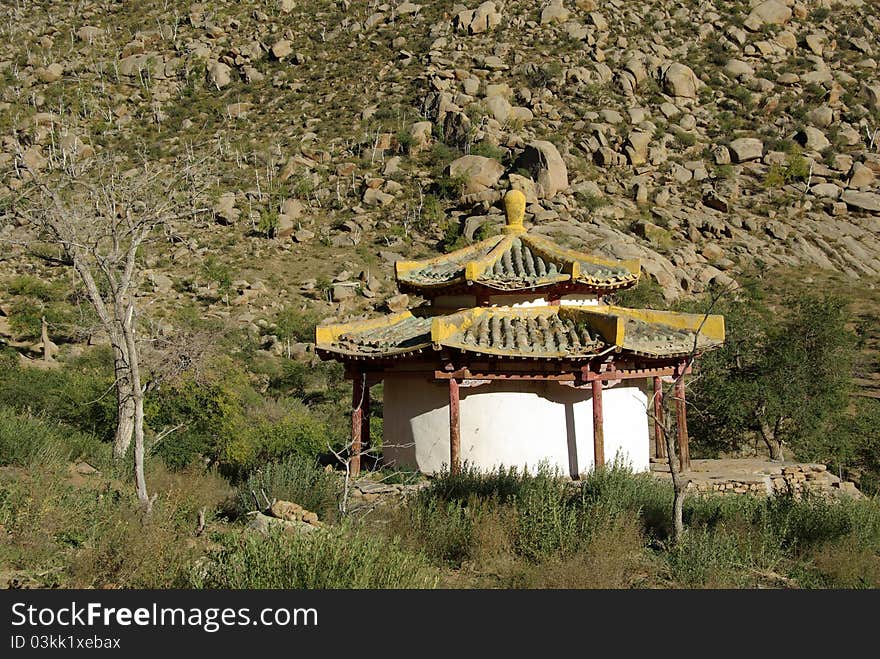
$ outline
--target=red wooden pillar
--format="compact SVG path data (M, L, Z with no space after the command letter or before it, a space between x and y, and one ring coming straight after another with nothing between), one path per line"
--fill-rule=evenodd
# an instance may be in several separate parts
M664 419L663 398L662 379L658 376L654 376L653 381L654 428L655 444L655 458L666 458L666 452L664 432Z
M350 472L352 477L357 477L360 471L361 461L360 457L362 448L363 414L364 393L365 389L365 375L361 372L355 371L353 378L351 429Z
M461 468L460 457L460 407L459 384L455 378L449 378L449 409L450 431L450 473L455 474L459 473Z
M362 451L368 451L371 443L370 428L371 406L370 384L364 377L362 410L361 439Z
M686 407L684 378L680 377L676 382L675 389L677 421L677 436L679 453L680 467L682 471L690 470L689 443L686 415Z
M605 465L604 446L604 436L603 415L602 396L603 384L601 380L597 379L592 381L592 401L593 423L594 463L594 469L599 469Z

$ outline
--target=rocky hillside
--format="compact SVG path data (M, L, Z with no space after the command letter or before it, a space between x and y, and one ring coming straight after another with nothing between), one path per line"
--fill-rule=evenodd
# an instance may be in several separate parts
M318 318L353 315L411 304L394 289L392 262L401 256L424 256L495 232L503 219L498 200L509 186L523 189L529 200L527 220L564 242L619 258L639 257L668 300L732 282L746 269L786 266L837 273L870 288L880 275L880 5L866 0L699 1L566 0L453 3L343 0L92 1L8 0L0 32L0 279L28 274L69 281L14 243L26 230L16 205L24 180L17 154L37 169L53 157L165 160L186 152L209 158L204 175L212 180L206 221L174 227L178 241L150 248L140 289L160 323L175 324L178 310L191 305L261 335L265 347L281 351L276 322L286 307ZM0 308L8 311L13 295L0 286Z

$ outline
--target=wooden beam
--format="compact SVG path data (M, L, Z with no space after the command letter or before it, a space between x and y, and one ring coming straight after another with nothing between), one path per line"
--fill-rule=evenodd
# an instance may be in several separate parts
M686 471L690 470L689 444L686 415L686 405L684 379L683 377L676 381L675 389L677 424L677 435L679 454L680 467L682 471Z
M663 396L662 380L660 376L653 376L653 383L654 432L655 442L655 458L666 458L666 451L664 433L664 419Z
M449 380L449 410L450 432L450 473L455 474L459 473L461 468L460 457L460 408L459 383L454 377Z
M604 433L603 414L602 393L603 385L602 381L597 379L592 382L592 401L593 423L594 463L594 468L598 469L605 466L604 445Z
M359 377L353 377L351 424L351 440L350 461L349 466L351 477L357 477L359 474L361 463L360 457L362 446L363 412L364 393L365 389L364 384L365 378L362 372Z

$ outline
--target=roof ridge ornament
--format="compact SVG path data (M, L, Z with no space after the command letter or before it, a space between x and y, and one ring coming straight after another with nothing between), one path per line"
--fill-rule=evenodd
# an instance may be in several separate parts
M526 231L523 225L526 202L525 194L519 190L511 189L505 195L503 201L506 214L506 226L502 228L505 234L519 235L525 233Z

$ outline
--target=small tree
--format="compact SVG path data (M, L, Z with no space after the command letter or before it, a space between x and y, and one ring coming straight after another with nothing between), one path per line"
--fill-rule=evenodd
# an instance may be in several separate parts
M747 299L728 305L723 312L728 322L728 340L725 346L703 359L700 379L695 389L694 401L700 412L692 427L699 440L718 447L735 448L748 436L759 438L767 445L771 460L784 460L783 447L804 448L819 435L831 431L831 422L846 408L852 378L854 335L847 329L848 307L844 301L834 296L806 295L785 300L787 313L780 321L767 313L755 299Z
M113 349L118 418L114 442L114 455L119 461L125 456L133 437L137 495L146 513L150 512L153 500L148 496L144 473L144 397L146 382L142 376L136 296L142 248L173 220L196 212L191 198L198 188L191 179L192 163L144 164L123 169L118 164L95 159L76 161L63 154L50 160L44 170L36 171L19 155L17 166L27 174L25 178L30 184L23 197L26 203L19 206L29 232L25 243L46 243L60 247L62 260L74 269Z

